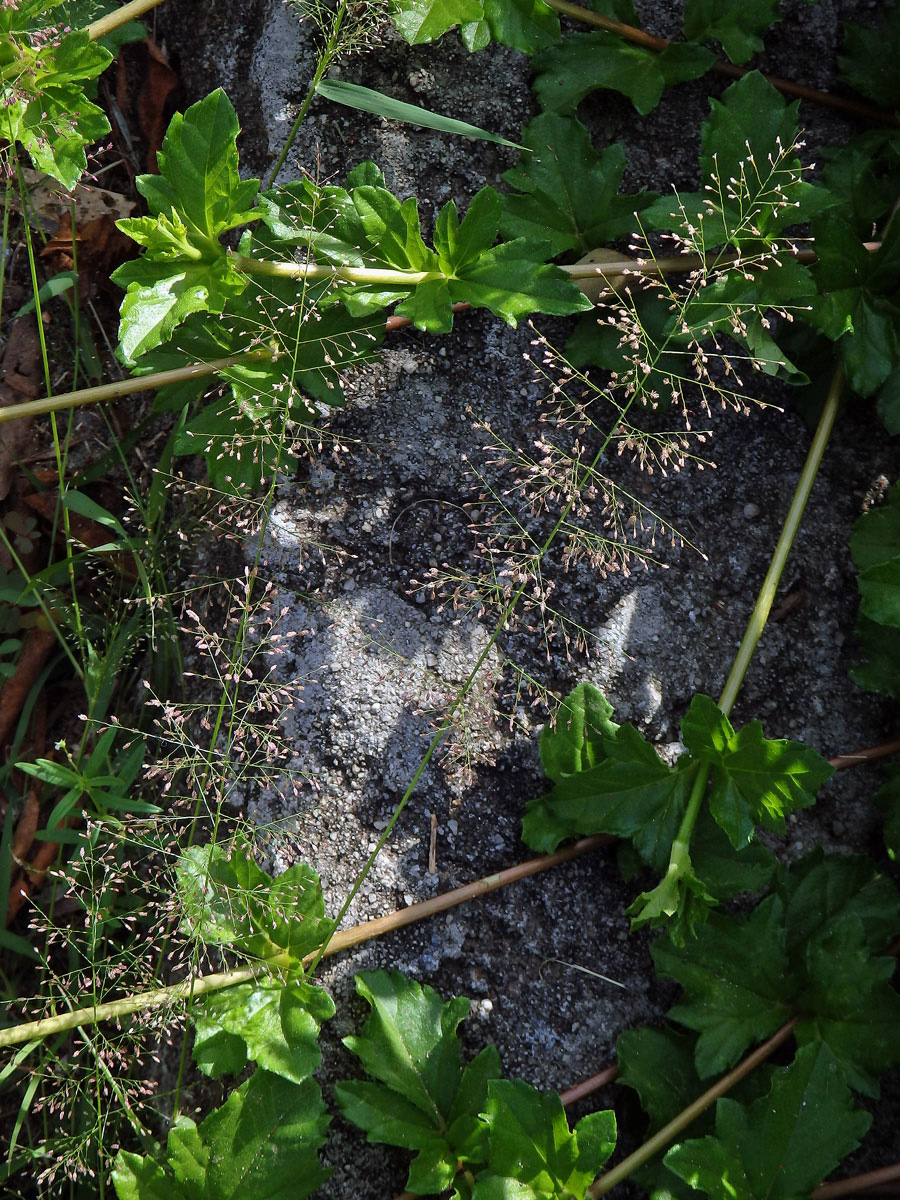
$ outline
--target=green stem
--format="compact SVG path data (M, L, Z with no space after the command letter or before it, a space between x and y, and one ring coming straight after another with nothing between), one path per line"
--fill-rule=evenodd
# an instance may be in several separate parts
M697 771L684 815L671 848L667 875L676 874L680 877L690 868L689 847L694 828L702 807L710 771L710 763L701 763Z
M99 386L56 395L7 407L0 409L0 423L23 417L30 417L113 399L139 392L160 388L168 384L181 382L213 374L245 361L271 359L274 353L268 348L258 348L206 363L196 363L183 367L127 379Z
M316 94L318 86L338 52L340 43L340 33L350 0L341 0L341 4L335 14L327 42L318 60L312 81L290 130L284 145L268 177L268 187L271 188L286 158Z
M792 1035L797 1018L793 1018L782 1026L779 1030L660 1130L638 1149L609 1171L598 1177L588 1190L588 1195L595 1199L606 1193L671 1143L683 1129L689 1125L718 1099L765 1060Z
M229 252L229 257L237 269L248 274L314 280L340 279L351 283L396 285L402 287L413 287L423 282L447 278L442 271L407 271L377 268L360 268L289 262L277 262L257 259L235 252Z
M616 839L606 835L596 835L578 841L559 850L518 864L432 898L335 934L322 955L332 956L352 946L425 919L500 888L574 859ZM271 959L270 963L202 976L194 976L177 984L150 990L115 1001L94 1005L0 1030L0 1047L9 1046L77 1028L186 1000L252 980L261 974L267 974L276 961Z
M162 0L131 0L131 2L88 25L85 30L92 41L99 39L128 22L139 17L159 4Z
M718 704L726 716L730 713L771 610L775 595L821 463L823 455L837 415L844 382L843 368L839 365L835 370L820 419L765 578L761 588Z

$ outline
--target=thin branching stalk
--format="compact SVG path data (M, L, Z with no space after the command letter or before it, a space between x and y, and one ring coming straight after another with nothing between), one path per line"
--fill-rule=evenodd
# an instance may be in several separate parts
M123 1018L134 1013L162 1007L184 1000L194 1000L205 994L251 981L259 976L270 974L270 968L265 962L251 966L190 978L173 985L153 989L116 1000L79 1009L0 1030L0 1047L15 1045L36 1038L40 1039L75 1028ZM616 840L609 835L595 835L578 841L558 851L529 860L422 902L335 934L321 953L308 956L307 961L315 965L322 957L335 955L352 946L422 920L507 885L574 859Z
M701 1114L764 1061L791 1036L798 1018L789 1020L767 1040L758 1047L640 1147L616 1166L596 1179L588 1190L588 1195L595 1199L605 1194L666 1147Z
M899 125L898 118L893 114L862 102L828 93L782 77L765 74L767 81L780 92L836 109L860 118L888 125ZM632 43L660 54L674 44L668 39L650 34L643 30L605 16L565 0L545 0L548 6L561 14L583 23L615 34ZM735 79L742 77L755 68L743 66L719 58L712 66L712 70Z

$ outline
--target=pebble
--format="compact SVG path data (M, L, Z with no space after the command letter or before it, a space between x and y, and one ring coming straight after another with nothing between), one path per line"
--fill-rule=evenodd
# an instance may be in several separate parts
M760 510L758 506L752 503L747 503L743 509L743 515L746 520L751 521L755 520L760 514Z

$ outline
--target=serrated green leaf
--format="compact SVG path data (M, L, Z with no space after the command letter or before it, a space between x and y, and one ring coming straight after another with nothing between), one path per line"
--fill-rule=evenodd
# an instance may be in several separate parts
M771 247L786 228L809 219L833 203L827 192L803 181L801 163L796 152L798 103L788 104L760 72L750 72L726 90L720 100L710 100L711 113L702 126L700 167L703 191L662 198L646 210L645 219L655 228L676 230L702 253L725 244L757 250L762 244Z
M625 911L631 918L632 930L648 925L652 928L665 928L673 944L680 946L704 924L717 901L694 871L690 856L683 852L675 862L671 862L664 876L654 888L637 896Z
M487 308L514 328L522 316L537 312L553 315L569 315L592 308L592 304L562 270L545 262L545 248L522 238L496 246L483 252L477 259L460 268L450 286L450 294L454 301L467 301L473 308Z
M228 848L218 845L191 848L182 855L177 867L178 886L186 928L210 944L227 944L254 960L266 962L284 972L300 973L305 955L315 952L331 934L334 922L324 919L324 902L317 874L305 864L296 864L274 880L255 864L249 843L240 837Z
M7 9L6 18L0 27L0 45L7 65L2 86L4 139L20 142L29 154L35 167L59 180L68 189L72 189L86 169L85 146L109 133L109 125L104 113L85 96L84 85L99 75L113 59L108 50L92 42L86 31L77 30L58 37L31 38L32 20L37 16L36 27L44 26L46 22L28 8L18 5Z
M568 35L561 45L536 54L533 61L536 78L533 86L543 110L559 113L572 111L590 93L600 88L615 90L628 97L640 114L645 115L656 107L666 85L698 78L709 70L716 57L704 47L675 43L659 54L633 45L606 30Z
M616 1138L615 1115L611 1112L594 1113L570 1132L564 1109L557 1093L540 1093L522 1081L496 1080L489 1083L486 1116L489 1127L489 1170L499 1176L525 1185L537 1195L564 1195L581 1196L615 1148Z
M870 690L896 694L900 688L900 626L896 611L896 562L900 552L900 485L895 485L888 495L886 503L867 512L856 521L850 541L851 553L857 570L861 597L860 615L856 630L857 641L870 663L853 669L851 674L856 682Z
M393 0L391 16L396 27L406 41L412 45L427 43L435 40L451 29L462 24L479 21L483 16L483 9L480 0Z
M687 40L698 42L718 40L729 59L736 63L744 63L763 49L763 41L759 35L780 19L778 0L687 0L685 5L684 30Z
M485 1125L479 1116L486 1102L488 1082L500 1073L499 1057L493 1046L486 1049L462 1072L457 1027L468 1011L468 1001L459 997L446 1003L431 989L406 978L399 971L362 972L356 979L357 990L369 1001L372 1011L359 1037L345 1038L345 1045L359 1056L368 1073L379 1082L351 1081L336 1085L336 1096L344 1116L365 1130L369 1141L398 1145L418 1152L410 1167L408 1188L421 1194L442 1191L451 1185L460 1161L483 1166L486 1143Z
M856 639L861 653L868 661L851 669L850 676L857 685L867 690L900 698L900 630L883 627L862 617L858 622L855 632Z
M199 1126L184 1117L169 1134L165 1166L129 1153L119 1152L112 1178L119 1200L301 1200L313 1192L331 1174L319 1164L318 1154L329 1122L318 1085L309 1078L299 1086L263 1071L259 1071L233 1092L223 1106L209 1114Z
M862 95L891 112L900 108L900 84L897 77L897 62L900 55L900 10L891 6L880 11L878 25L870 27L849 23L844 26L844 52L837 57L841 79Z
M900 924L900 891L878 868L870 857L859 855L826 855L820 848L787 867L779 867L774 886L785 907L785 944L789 954L802 953L809 943L831 935L835 922L853 916L861 920L867 947L877 955L886 948Z
M261 979L209 994L196 1003L193 1013L195 1027L194 1058L204 1073L215 1076L223 1072L238 1073L249 1059L264 1069L298 1084L317 1069L321 1057L318 1042L321 1024L335 1014L333 1002L322 989L300 982ZM234 1037L243 1043L243 1061L238 1063Z
M540 750L542 766L545 774L557 784L563 776L585 770L596 765L609 755L606 747L609 739L614 739L619 726L611 720L613 709L602 693L593 685L586 683L577 686L561 703L554 723L545 725L540 734Z
M644 861L663 871L686 804L692 776L685 763L673 769L663 763L652 746L629 724L617 728L615 738L603 739L608 756L597 765L572 775L563 776L552 792L529 805L523 825L523 839L534 848L547 849L555 837L556 843L571 834L608 833L631 838Z
M839 1066L825 1047L801 1048L791 1066L774 1073L770 1093L748 1107L726 1097L716 1103L716 1138L693 1139L670 1149L664 1160L666 1166L697 1190L705 1192L712 1200L788 1200L809 1194L846 1154L856 1147L872 1121L869 1114L856 1109Z
M436 1122L438 1129L446 1122L459 1083L460 1049L456 1029L468 1012L469 1000L459 997L444 1003L434 990L406 978L400 971L362 972L355 977L357 990L373 1008L361 1035L344 1039L345 1045L359 1057L367 1073L403 1096Z
M784 910L780 899L770 896L745 918L727 917L714 913L693 939L678 947L664 937L654 943L651 950L658 973L677 979L684 989L684 998L670 1010L669 1017L700 1033L696 1049L696 1068L703 1079L732 1066L750 1045L770 1035L794 1013L785 983L789 962L784 946Z
M873 1097L879 1094L876 1075L900 1062L900 996L889 983L897 965L892 957L871 957L860 917L851 913L838 919L827 934L810 943L807 950L807 985L799 1000L800 1012L815 1014L800 1020L795 1031L799 1046L808 1042L826 1044L840 1063L849 1085L858 1091Z
M618 193L625 167L625 153L620 143L607 147L600 156L594 150L588 130L576 118L547 113L537 117L523 130L522 139L529 152L522 155L515 167L505 172L502 178L520 194L504 194L500 228L506 238L549 239L551 257L569 249L583 254L635 229L635 216L655 198L651 192L622 197Z
M737 850L750 843L756 824L783 833L786 815L813 803L819 789L835 771L816 752L798 742L765 739L760 722L752 722L736 733L730 722L708 696L696 695L681 724L684 743L694 757L712 766L712 779L708 802L710 811Z
M896 311L896 294L900 288L900 222L892 220L884 234L880 248L873 252L866 250L851 226L837 214L823 216L814 226L818 263L812 268L821 295L813 300L807 321L836 343L851 386L861 396L873 395L894 371L900 350L900 324Z
M702 1092L703 1086L694 1064L696 1038L691 1035L679 1034L671 1030L645 1026L621 1033L616 1040L617 1082L633 1089L639 1096L642 1108L649 1115L651 1131L660 1128L676 1116Z
M158 157L160 174L139 176L136 184L147 201L151 216L120 221L118 226L146 248L140 259L120 266L111 277L127 290L121 309L120 336L121 352L128 363L169 338L175 328L193 312L222 313L229 299L243 292L246 281L233 265L219 239L223 233L258 218L258 211L249 209L258 191L258 180L240 180L236 140L239 129L236 113L225 94L219 89L171 120Z
M541 0L483 0L483 21L495 41L531 55L560 41L560 28L558 15Z
M822 182L838 203L840 215L849 222L861 241L870 237L873 229L882 227L889 215L900 186L900 137L894 130L872 130L839 145L825 147L822 154L824 164L821 175Z
M773 875L777 864L775 857L761 842L755 840L737 852L725 833L706 808L702 808L691 838L690 852L695 871L707 890L721 903L739 894L761 892Z

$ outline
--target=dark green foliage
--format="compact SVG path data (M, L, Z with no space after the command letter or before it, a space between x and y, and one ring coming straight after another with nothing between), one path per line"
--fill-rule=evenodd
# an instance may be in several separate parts
M304 1200L331 1174L320 1166L318 1155L329 1122L318 1085L309 1079L299 1086L259 1069L250 1079L232 1092L225 1103L197 1125L182 1115L170 1131L163 1161L120 1151L112 1176L119 1200L255 1200Z

